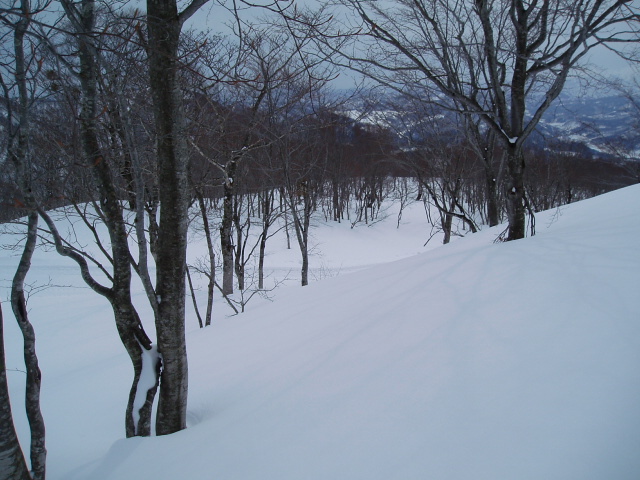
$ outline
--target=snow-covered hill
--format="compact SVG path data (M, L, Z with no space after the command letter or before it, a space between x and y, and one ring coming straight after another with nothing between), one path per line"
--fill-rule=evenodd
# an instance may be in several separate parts
M492 243L501 229L487 229L443 247L424 251L425 232L418 216L402 216L406 223L397 229L394 217L367 228L317 224L315 254L333 275L302 289L294 286L279 289L273 301L250 302L246 314L228 318L219 316L211 328L188 331L190 371L189 429L167 437L124 439L123 419L131 367L119 343L106 303L83 288L52 288L36 294L30 302L43 373L43 397L49 455L48 478L53 480L202 479L230 480L487 479L629 480L640 478L640 259L640 185L538 215L536 237L504 244ZM33 276L59 284L72 283L73 269L51 253L34 266ZM19 335L5 307L8 368L19 369ZM2 296L15 260L2 251ZM15 390L14 411L22 404L18 392L23 373L11 370L8 377ZM275 241L269 259L274 270L286 254ZM22 418L17 425L24 439L27 430Z
M565 142L574 142L582 145L595 156L606 158L608 154L615 160L620 160L613 152L627 151L630 157L637 160L640 153L640 136L639 113L629 100L620 96L610 96L583 98L576 98L565 96L555 103L544 116L537 130L541 134L547 138L556 138Z
M599 158L616 162L623 160L637 160L640 156L640 112L628 99L620 95L605 95L597 97L576 96L566 92L546 112L527 142L532 146L537 145L543 147L553 144L552 148L565 147L588 158ZM398 99L394 109L384 105L359 104L355 102L351 109L343 112L345 116L364 125L371 124L381 125L404 138L420 139L420 134L437 132L444 136L446 131L454 135L456 122L453 113L438 109L434 106L429 117L419 116L412 112L414 107L401 108L402 100ZM417 125L426 118L429 124L426 131L420 129Z

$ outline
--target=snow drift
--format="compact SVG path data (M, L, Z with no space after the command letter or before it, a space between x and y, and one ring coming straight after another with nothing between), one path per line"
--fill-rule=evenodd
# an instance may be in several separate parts
M304 288L280 288L274 302L251 303L244 315L216 320L213 327L188 332L190 372L189 429L167 437L122 439L125 398L131 375L123 347L119 346L106 302L82 289L49 290L34 298L32 308L43 372L44 414L48 429L49 479L185 479L248 480L533 479L640 479L640 211L640 187L631 187L537 216L537 236L510 243L493 244L500 229L489 229L428 252L318 282ZM384 258L394 247L388 236L379 235L380 243L367 243L373 265L377 249L385 249ZM358 236L374 229L399 234L394 221L351 231ZM66 272L62 259L49 255L47 271L52 276ZM8 325L6 343L17 358L19 333ZM9 379L19 390L20 372L11 372ZM14 395L14 410L21 404L18 393ZM24 437L26 426L19 419L18 426ZM14 259L4 258L3 268Z

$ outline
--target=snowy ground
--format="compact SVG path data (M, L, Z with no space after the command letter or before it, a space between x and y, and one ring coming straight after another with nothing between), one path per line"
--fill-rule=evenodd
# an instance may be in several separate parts
M294 243L288 252L283 235L273 239L267 263L274 276L290 270L291 284L276 290L271 301L256 298L249 303L245 314L233 317L219 300L213 326L201 331L190 314L188 338L190 377L188 430L166 437L124 439L123 414L132 372L115 330L107 303L79 284L74 266L54 254L37 254L30 281L75 287L45 289L32 297L29 304L43 373L43 411L47 425L48 478L52 480L203 479L229 480L488 479L628 480L640 478L640 217L640 187L635 186L538 216L536 237L506 244L492 243L502 229L488 229L437 249L437 239L423 247L430 233L419 204L403 215L403 225L396 229L396 211L390 208L387 219L370 227L318 223L313 232L312 278L322 279L303 289L295 285L299 259ZM14 411L21 411L20 338L7 303L3 303L7 352ZM6 299L15 258L0 250L0 295ZM24 441L28 440L26 421L18 414L17 426ZM192 257L203 247L194 243Z

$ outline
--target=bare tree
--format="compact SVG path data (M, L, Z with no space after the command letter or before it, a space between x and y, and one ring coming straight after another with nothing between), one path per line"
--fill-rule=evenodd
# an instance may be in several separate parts
M24 472L26 466L13 429L7 387L3 345L1 355L1 409L3 413L2 423L8 422L2 434L6 439L0 449L0 475L4 476L6 471L15 478L32 478L36 480L44 480L46 468L45 425L40 406L41 373L36 352L36 342L35 331L29 319L24 290L24 283L30 268L37 241L38 217L35 198L32 191L29 134L30 123L29 114L33 99L28 90L28 76L38 76L38 67L33 65L38 47L37 43L30 44L32 57L27 60L25 43L32 16L45 7L45 3L32 6L30 0L21 0L13 9L2 10L2 22L9 26L13 34L13 84L17 92L17 104L14 112L9 84L0 72L0 80L6 103L8 126L7 155L14 165L17 184L22 195L22 202L27 209L27 231L23 249L12 283L11 292L12 309L23 336L23 348L26 371L25 406L31 434L30 445L30 455L32 476ZM3 342L2 321L0 311L0 342Z
M194 193L197 200L202 220L203 231L207 245L207 251L209 259L208 265L204 268L200 269L208 279L207 292L207 304L204 323L201 320L201 327L209 326L211 323L215 282L215 255L211 230L208 217L208 212L206 207L203 193L198 188L194 188Z
M281 163L272 159L284 139L295 129L289 121L292 114L298 119L313 114L307 96L330 77L329 71L321 65L324 58L305 56L302 47L312 41L308 31L295 37L284 25L270 25L268 29L252 25L237 18L238 29L229 41L237 43L236 64L221 63L215 56L207 57L202 69L202 77L210 80L198 99L200 112L210 112L208 133L203 126L192 145L198 158L217 168L222 186L222 210L219 233L222 264L222 293L226 298L234 292L234 266L239 288L243 289L243 268L258 245L247 245L248 211L244 212L239 203L250 191L260 191L275 185ZM266 242L270 225L268 220L263 226L262 240Z
M158 349L163 361L156 427L158 435L170 434L186 428L186 417L188 382L188 373L185 334L185 286L188 210L189 202L188 165L189 161L182 96L179 79L180 63L178 53L181 31L185 21L193 15L208 0L192 0L182 11L178 11L177 0L147 0L147 8L149 75L155 122L155 131L157 146L160 217L158 235L156 290L159 305L156 325Z
M273 235L270 231L271 227L275 224L276 220L280 217L281 213L275 203L275 189L271 188L260 193L258 200L262 224L259 240L258 269L258 289L264 289L264 265L266 248L266 244L269 237Z
M308 286L310 241L311 216L316 210L318 201L323 185L323 162L326 158L326 149L315 141L314 135L317 125L309 124L306 130L297 131L298 135L285 139L280 143L278 157L282 163L287 209L286 215L290 215L301 255L301 286Z
M94 203L96 210L108 229L112 252L106 255L113 267L112 273L106 276L111 280L111 286L102 285L91 275L85 256L65 244L49 214L40 206L38 210L48 227L57 250L61 255L68 256L78 263L84 280L95 291L103 296L110 302L120 338L133 364L134 378L130 392L125 417L126 436L149 435L153 400L156 392L159 358L152 348L152 343L145 330L131 299L131 255L128 243L128 231L115 181L116 176L111 167L98 136L98 82L100 57L98 37L95 33L96 6L93 0L84 0L79 4L65 0L61 3L77 40L78 54L78 76L82 93L80 111L80 130L81 146L84 159L91 172L98 200ZM140 383L143 367L156 374L155 385L144 385ZM145 361L152 363L145 366Z
M0 479L5 480L31 480L31 476L19 443L13 420L6 373L6 367L4 349L3 320L1 302L0 303Z
M441 0L394 0L382 3L357 0L341 0L338 12L326 10L327 25L333 23L335 28L323 32L323 44L333 49L337 61L401 93L414 94L432 90L431 100L451 109L461 105L460 113L481 119L486 127L492 129L507 154L505 192L509 225L507 240L522 238L526 232L523 145L549 107L562 91L571 72L576 70L587 53L596 47L604 45L611 49L624 42L637 42L639 38L639 5L627 0L588 0L580 2L568 2L561 0L481 0L473 2L452 2Z

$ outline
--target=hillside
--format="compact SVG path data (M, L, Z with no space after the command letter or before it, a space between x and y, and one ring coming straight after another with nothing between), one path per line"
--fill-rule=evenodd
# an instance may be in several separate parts
M167 437L124 439L123 416L131 368L113 327L107 303L83 288L50 288L36 294L30 302L43 373L43 398L49 455L48 478L53 480L202 479L231 480L485 479L630 480L640 477L640 295L640 210L640 185L537 215L537 236L503 245L492 242L503 228L487 229L443 247L423 246L428 234L417 213L406 216L398 230L394 214L374 226L353 228L316 221L314 254L320 280L302 289L293 285L278 289L272 301L252 300L243 316L217 316L212 327L200 331L191 320L188 341L190 368L189 429ZM39 255L32 274L42 283L65 285L75 283L73 267L52 254ZM5 317L9 368L19 369L19 335L8 312ZM269 259L273 272L296 267L295 254L274 241ZM6 297L12 257L2 254L2 295ZM21 372L12 370L13 406L18 410ZM24 418L17 425L25 439Z
M638 122L639 112L629 100L619 96L607 96L595 98L573 98L565 96L547 112L538 128L539 133L546 138L556 138L566 142L574 142L582 145L594 155L606 157L615 149L627 151L630 157L637 159L640 151L640 133ZM618 156L613 155L611 160L618 161Z

